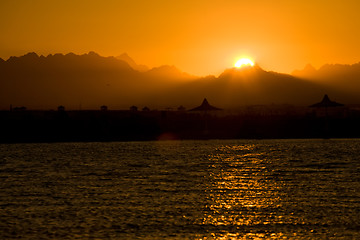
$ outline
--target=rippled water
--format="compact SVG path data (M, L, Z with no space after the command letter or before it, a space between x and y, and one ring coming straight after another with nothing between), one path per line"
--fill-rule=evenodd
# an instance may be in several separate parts
M345 140L277 140L255 141L235 140L140 142L88 143L24 144L0 145L0 239L75 239L79 238L110 239L229 239L249 238L332 239L360 239L360 140L349 139Z

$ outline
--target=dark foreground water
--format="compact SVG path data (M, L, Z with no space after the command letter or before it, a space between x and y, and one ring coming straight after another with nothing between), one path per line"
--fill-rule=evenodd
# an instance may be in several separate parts
M277 140L255 141L235 140L147 142L81 143L27 144L0 145L0 239L221 239L257 238L320 239L360 239L360 140L350 139L346 140Z

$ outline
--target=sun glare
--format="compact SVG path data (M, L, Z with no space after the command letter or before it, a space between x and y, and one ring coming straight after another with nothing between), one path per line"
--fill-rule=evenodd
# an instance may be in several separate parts
M252 66L250 67L254 66L254 62L251 60L247 58L243 58L239 60L235 63L235 67L238 68L240 68L246 66Z

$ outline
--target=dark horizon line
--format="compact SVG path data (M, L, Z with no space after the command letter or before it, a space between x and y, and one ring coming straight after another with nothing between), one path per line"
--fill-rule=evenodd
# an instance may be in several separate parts
M94 111L125 112L129 111L138 112L154 112L159 111L157 112L168 111L180 111L189 112L191 108L194 108L194 106L188 108L182 105L176 106L178 107L173 107L151 108L145 105L142 107L138 107L138 105L133 105L127 108L112 108L102 109L103 105L96 109L94 108L70 108L68 109L64 106L61 105L56 108L28 108L25 106L11 106L7 109L2 108L0 111L5 112L25 112L23 111L32 112L51 112L62 111L69 112ZM268 104L256 104L240 105L236 107L225 107L220 109L223 111L237 111L244 108L253 107L264 107L271 110L271 107L287 107L306 108L310 108L311 104L306 105L304 104L288 104L290 103L278 104L270 103ZM344 104L344 107L360 107L360 103L353 103L351 104ZM64 107L63 110L59 110L59 107ZM179 110L180 106L184 108L183 110ZM132 109L130 108L137 107L137 110ZM107 107L106 105L103 106Z

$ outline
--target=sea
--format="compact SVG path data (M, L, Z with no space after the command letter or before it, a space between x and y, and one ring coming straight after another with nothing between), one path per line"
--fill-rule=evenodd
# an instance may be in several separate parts
M0 144L0 239L360 239L360 139L302 139L298 140L206 140L127 142L28 143L24 144Z

